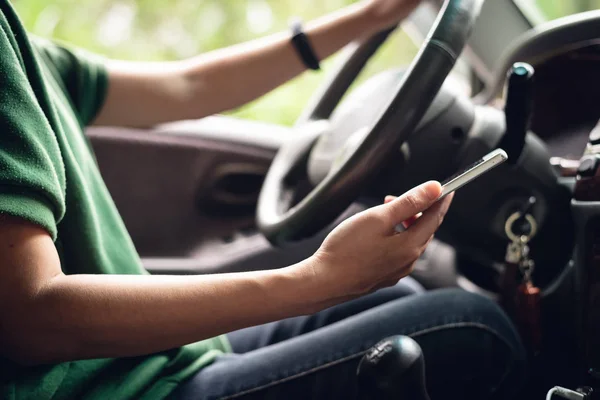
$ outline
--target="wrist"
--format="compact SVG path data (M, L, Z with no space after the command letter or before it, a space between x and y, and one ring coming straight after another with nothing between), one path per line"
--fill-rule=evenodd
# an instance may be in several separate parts
M332 284L332 279L322 272L329 268L323 268L322 261L314 255L296 264L281 270L289 278L294 282L293 286L297 298L300 302L300 312L303 314L312 314L330 306L337 304L340 296L334 293L335 284Z

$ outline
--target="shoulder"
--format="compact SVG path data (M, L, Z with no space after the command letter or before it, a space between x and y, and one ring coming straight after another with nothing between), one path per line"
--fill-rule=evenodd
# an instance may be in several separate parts
M71 68L76 61L75 55L67 47L56 41L40 37L33 35L29 35L29 41L34 52L40 61L47 65L50 65L60 72L65 73Z

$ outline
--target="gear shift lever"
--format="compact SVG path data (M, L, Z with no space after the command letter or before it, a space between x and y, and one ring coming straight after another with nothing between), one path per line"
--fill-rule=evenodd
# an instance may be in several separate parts
M425 369L423 355L420 347L412 338L405 336L393 336L382 341L369 349L360 361L357 372L358 378L358 387L361 400L429 400L425 385Z

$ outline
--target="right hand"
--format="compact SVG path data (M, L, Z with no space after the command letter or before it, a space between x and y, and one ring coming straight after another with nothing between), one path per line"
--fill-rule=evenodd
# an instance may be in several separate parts
M314 278L321 282L331 299L346 299L364 295L380 288L393 285L411 272L414 263L424 251L442 222L451 202L452 195L436 203L441 193L441 185L437 182L427 182L392 200L386 198L386 203L357 214L343 222L331 232L314 255L310 264ZM424 214L404 232L396 232L394 227L421 212Z

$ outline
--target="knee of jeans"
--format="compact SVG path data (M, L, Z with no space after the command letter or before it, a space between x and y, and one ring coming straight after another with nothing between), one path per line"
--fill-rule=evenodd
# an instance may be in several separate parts
M447 288L430 291L430 301L434 304L440 305L447 310L449 314L457 314L466 316L470 320L475 320L472 322L498 322L502 324L509 324L508 318L499 305L492 300L479 294L469 292L462 289L454 288Z
M511 320L497 303L490 299L481 295L469 292L462 289L450 288L452 289L441 289L430 292L432 302L437 304L447 310L450 318L454 315L461 316L464 321L479 323L486 326L495 331L507 342L515 353L524 354L524 348L516 329Z

